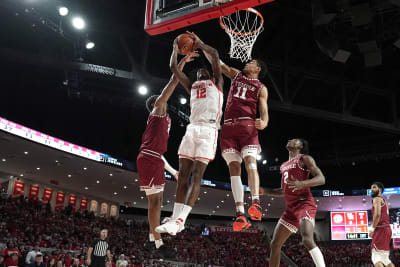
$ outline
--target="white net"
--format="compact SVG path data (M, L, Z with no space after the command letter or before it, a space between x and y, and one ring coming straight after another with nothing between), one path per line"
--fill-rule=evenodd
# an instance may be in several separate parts
M262 16L259 12L252 8L247 8L249 9L239 11L230 15L226 16L220 17L220 22L221 26L230 37L231 41L231 45L229 54L231 58L239 59L244 62L251 60L251 57L253 46L258 36L263 30L263 25L264 21Z

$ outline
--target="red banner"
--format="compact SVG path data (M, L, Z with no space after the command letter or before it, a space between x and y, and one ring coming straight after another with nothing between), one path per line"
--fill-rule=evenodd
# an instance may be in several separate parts
M63 207L64 205L65 197L65 193L61 191L58 191L56 195L56 207L60 206Z
M17 180L14 183L13 193L13 197L16 197L24 194L24 182Z
M72 194L70 194L68 200L68 205L72 205L70 206L75 207L77 198L76 199L76 195Z
M43 192L43 196L42 198L44 202L51 201L53 192L53 189L49 188L45 188Z
M30 199L34 197L38 197L39 195L39 186L37 185L32 185L31 183L29 191L28 199Z
M80 201L80 208L81 210L85 210L87 209L87 205L88 203L87 198L83 197L82 197Z

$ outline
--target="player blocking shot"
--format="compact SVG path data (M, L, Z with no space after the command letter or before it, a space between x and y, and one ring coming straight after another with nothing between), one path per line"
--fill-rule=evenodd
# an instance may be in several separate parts
M322 253L315 243L313 235L314 233L315 219L317 208L313 197L309 188L325 184L325 178L315 161L308 153L308 143L305 139L296 139L289 140L286 147L289 153L289 160L281 165L280 170L282 175L281 188L277 189L261 189L262 193L269 196L284 197L286 202L286 208L277 225L276 225L271 243L271 249L269 263L269 267L276 267L280 266L280 261L281 249L283 245L292 233L296 233L299 229L302 238L302 242L310 254L316 267L324 267L325 263ZM308 179L311 173L312 178Z
M244 69L240 71L234 68L228 66L221 61L221 67L224 74L231 79L231 85L225 110L224 119L220 135L220 144L223 157L229 168L232 191L236 207L236 219L233 225L234 231L241 231L249 228L251 224L246 217L244 207L244 191L241 176L241 163L244 162L248 177L248 181L252 199L252 206L247 210L251 220L257 221L261 221L262 215L262 208L259 201L259 176L257 168L257 156L261 151L258 138L258 130L262 130L266 128L269 120L267 103L268 93L267 88L258 79L263 78L267 70L264 62L258 59L254 59L245 65ZM257 114L257 106L259 110L260 118L256 118Z
M160 223L160 216L165 180L164 168L173 174L177 178L179 173L170 166L163 156L167 149L171 121L167 111L167 102L178 84L178 79L173 75L168 83L165 87L160 95L154 95L148 98L146 102L146 107L150 113L148 119L146 128L142 136L142 142L137 159L137 166L139 178L140 190L145 192L148 202L148 220L150 228L149 233L149 241L153 248L155 246L157 254L162 258L173 259L175 253L164 245L160 234L154 230ZM186 62L192 61L196 54L190 54L180 61L179 67L182 68ZM148 242L145 247L150 248Z
M392 234L390 223L389 208L386 199L382 195L384 188L383 184L379 182L375 182L371 185L372 209L373 224L369 234L372 239L371 244L371 259L375 267L382 267L386 266L390 267L394 267L394 264L390 261L389 257L390 251L390 245Z
M211 76L208 70L204 68L200 68L197 72L197 80L192 83L183 71L177 67L177 58L179 49L177 39L175 39L171 59L170 66L172 71L182 85L190 93L190 106L191 110L190 123L187 128L178 150L179 160L179 175L175 202L172 215L170 221L156 228L159 233L168 233L171 235L175 235L183 230L187 218L198 197L200 190L201 180L208 164L214 159L216 151L218 135L218 131L222 115L223 93L221 89L223 88L223 79L219 62L219 54L215 49L205 44L195 35L191 34L194 41L193 48L202 50L210 56L209 60L212 67L213 76ZM189 186L189 175L191 178L191 186ZM188 196L189 188L191 188L190 194Z

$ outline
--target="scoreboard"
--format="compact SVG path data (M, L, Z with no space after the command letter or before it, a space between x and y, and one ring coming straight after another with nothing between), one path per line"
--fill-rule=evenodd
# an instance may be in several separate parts
M331 212L330 216L331 222L331 240L345 240L364 239L368 239L368 218L367 211L350 211L348 212Z

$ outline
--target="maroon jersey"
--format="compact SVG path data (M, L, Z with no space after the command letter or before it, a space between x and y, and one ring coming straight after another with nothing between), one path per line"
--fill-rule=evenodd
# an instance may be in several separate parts
M309 187L305 187L300 190L295 190L291 189L287 183L289 180L294 179L301 181L308 180L309 178L310 171L301 167L299 161L305 155L300 154L286 162L281 165L280 170L282 174L282 188L283 190L287 208L294 207L299 201L310 200L314 202L311 192Z
M164 116L161 116L150 114L148 118L147 125L145 131L142 136L142 144L139 151L155 152L159 154L155 156L161 156L167 151L167 147L171 122L171 121L169 116L167 112Z
M381 214L380 219L376 227L381 227L390 226L389 208L388 207L387 203L384 197L377 197L382 198L384 204L382 205L381 206ZM375 213L374 207L372 204L372 218L374 215L374 211Z
M261 89L264 85L257 79L250 79L245 76L242 72L238 72L231 81L231 85L226 106L224 116L224 121L231 119L244 118L248 117L255 120L257 112L257 106L259 94Z

